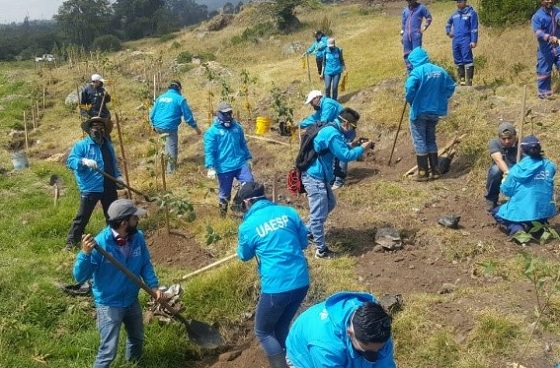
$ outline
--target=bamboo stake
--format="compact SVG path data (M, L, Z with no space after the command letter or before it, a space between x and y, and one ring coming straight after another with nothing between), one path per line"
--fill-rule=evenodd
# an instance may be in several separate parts
M154 74L153 77L153 100L155 103L156 97L156 74Z
M26 120L25 112L24 110L23 117L24 132L25 140L25 148L27 154L29 150L28 135L27 123Z
M43 86L42 101L42 109L45 110L46 102L46 86Z
M277 174L275 173L273 177L272 194L272 199L273 203L276 203L277 201Z
M40 117L39 102L40 101L36 100L35 101L36 115L38 121ZM37 126L33 127L36 128L37 128Z
M273 143L279 144L281 145L290 146L290 144L288 143L275 140L267 138L250 135L246 134L245 136L249 138L251 138L268 142Z
M181 280L184 280L196 275L197 275L205 271L215 267L223 263L236 257L238 255L236 254L232 254L222 259L208 265L202 268L192 272L183 276L182 276Z
M307 68L308 82L311 83L310 67L309 64L309 56L310 55L306 54L306 62Z
M521 140L523 138L524 122L525 118L526 100L526 94L527 86L525 85L523 90L522 107L521 119L520 128L520 132L519 136ZM517 143L517 155L516 162L519 162L521 157L521 145L519 141Z
M32 113L32 124L34 129L36 129L36 114L35 110L32 105L31 111Z
M115 113L115 121L121 152L123 164L123 169L126 183L130 183L129 178L126 156L122 137L118 113ZM131 191L127 187L127 197L132 200L132 195Z
M161 154L161 158L162 178L162 182L164 193L167 189L166 188L166 182L165 171L166 173L165 164L165 156L163 152ZM171 232L170 227L169 212L169 208L166 204L165 207L165 211L166 229L168 236Z

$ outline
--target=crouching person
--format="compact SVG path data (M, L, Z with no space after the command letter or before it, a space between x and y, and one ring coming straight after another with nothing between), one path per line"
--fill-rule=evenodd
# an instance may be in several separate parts
M527 232L534 226L532 222L538 222L546 224L548 220L557 214L556 204L554 198L554 182L556 170L556 165L542 155L540 143L536 136L531 135L521 139L521 148L525 155L517 164L510 169L500 187L501 192L510 199L494 210L493 215L499 225L503 226L509 235L513 236L517 233L523 231ZM531 235L539 238L541 234L537 232Z
M299 368L332 367L395 368L393 344L391 337L391 318L377 301L373 295L366 293L341 292L331 296L325 301L311 307L304 312L296 319L291 328L287 340L287 362L289 367Z

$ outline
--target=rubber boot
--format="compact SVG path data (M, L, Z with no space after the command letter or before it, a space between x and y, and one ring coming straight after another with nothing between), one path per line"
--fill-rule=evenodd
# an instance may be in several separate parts
M457 67L457 71L460 85L463 86L466 84L465 77L465 69L464 65L458 65Z
M439 179L441 175L439 168L438 156L437 152L435 153L430 153L428 154L430 170L431 170L431 179L434 180Z
M472 86L472 80L474 76L474 65L472 66L466 67L466 85L468 86Z
M427 181L429 180L428 169L428 156L427 154L425 155L417 155L417 164L418 168L417 175L412 178L416 181L421 181L419 182Z
M219 205L219 209L220 217L225 218L227 214L228 208L228 203L226 202L220 202Z
M275 355L269 356L267 358L269 362L270 368L289 368L286 362L285 355L284 353L283 353Z

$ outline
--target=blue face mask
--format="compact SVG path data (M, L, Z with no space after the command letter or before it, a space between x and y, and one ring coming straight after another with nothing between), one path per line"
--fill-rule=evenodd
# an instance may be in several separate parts
M231 127L233 120L232 112L231 111L227 112L222 112L218 111L216 116L222 125L227 128Z

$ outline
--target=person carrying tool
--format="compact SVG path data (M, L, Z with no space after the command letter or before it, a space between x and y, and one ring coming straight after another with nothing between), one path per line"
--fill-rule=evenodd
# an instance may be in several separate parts
M498 133L497 137L490 140L488 145L490 154L493 162L488 171L486 183L486 192L485 196L486 204L486 209L489 213L497 207L500 191L500 186L504 175L508 174L510 169L517 163L518 140L516 130L513 124L509 122L502 122L498 127Z
M443 68L431 63L427 53L422 47L418 47L410 53L408 58L413 68L405 83L405 97L410 106L410 130L417 157L418 173L414 179L418 181L426 181L430 179L428 172L428 162L431 169L431 178L435 180L440 177L438 165L438 149L436 141L436 126L441 116L447 115L448 101L455 91L455 82Z
M111 203L117 199L117 191L119 182L124 184L124 180L118 167L114 148L110 140L106 138L107 121L100 118L92 118L81 123L82 130L87 134L85 138L79 141L73 146L67 159L67 167L73 171L80 193L80 204L67 236L65 249L70 251L79 243L95 207L98 201L101 202L106 220L109 221L108 209ZM100 171L108 174L116 178L116 182L104 177Z
M233 117L233 110L231 105L226 102L222 101L218 103L212 126L205 132L203 140L204 142L205 164L207 170L207 177L210 179L218 179L219 187L218 197L220 216L225 217L227 213L231 195L234 179L237 179L242 184L253 181L252 168L252 156L247 146L246 140L242 126Z
M80 113L83 119L86 120L95 117L103 119L106 124L107 129L106 129L105 134L109 136L113 128L113 123L111 120L111 114L106 104L111 101L111 97L104 87L104 80L100 74L93 74L91 77L91 82L82 89L80 97Z
M445 29L446 33L452 40L452 49L454 61L457 67L458 77L461 85L472 86L472 81L474 74L474 62L472 49L477 46L478 38L478 16L476 11L469 5L467 5L467 0L457 0L457 9L448 20Z
M356 160L363 155L365 151L373 146L372 142L368 141L351 148L344 139L344 132L356 129L360 115L352 109L345 108L334 121L320 129L313 141L313 148L318 155L310 164L306 170L301 172L301 179L307 194L309 205L309 219L307 226L309 234L316 246L315 258L334 258L334 253L328 247L325 239L324 224L329 214L336 206L336 199L330 184L334 179L334 161L335 157L344 162Z
M415 0L407 0L407 4L402 13L401 32L401 42L403 46L404 56L403 56L408 74L413 69L408 59L410 52L416 48L422 46L423 33L428 29L432 21L432 16L426 7ZM424 18L425 20L424 26L422 25Z
M538 41L537 58L536 70L537 76L537 85L538 97L542 99L552 97L551 77L553 65L560 71L560 48L559 44L560 32L560 28L559 24L560 18L560 8L553 6L554 1L550 0L541 0L541 6L532 17L532 29Z
M127 199L120 199L113 202L108 209L108 226L101 231L95 238L90 234L84 234L82 241L81 250L78 254L74 266L73 273L77 282L82 283L93 278L93 285L92 290L97 312L97 324L100 336L100 344L93 368L109 368L116 356L120 329L123 324L127 333L126 350L126 360L130 362L137 362L142 354L144 335L142 309L138 300L139 286L113 264L106 261L103 255L95 249L96 245L110 254L120 263L127 266L130 272L142 279L157 296L156 301L163 300L163 294L158 288L158 280L151 262L150 256L143 232L137 229L139 217L146 214L146 210L135 207L132 201Z
M525 156L513 167L509 171L501 185L500 191L510 199L492 211L494 217L500 226L502 226L510 237L521 231L528 232L534 228L536 222L544 225L548 224L548 220L557 214L557 209L554 197L555 188L554 184L556 169L556 164L543 157L540 141L533 135L524 137L521 141L521 148ZM532 232L533 237L540 237L543 231Z
M336 47L334 38L329 38L327 42L327 48L324 53L324 58L323 69L321 74L324 79L325 87L325 95L327 98L331 98L336 101L338 98L338 86L342 72L345 70L345 64L342 49L338 47Z
M335 100L325 96L323 96L322 92L318 90L311 90L309 93L304 103L311 105L315 112L307 117L299 123L300 127L303 129L319 121L326 123L329 122L333 122L337 118L344 107L340 103Z
M311 45L308 50L303 53L301 57L314 53L315 55L318 74L322 76L323 66L323 61L325 49L327 48L327 42L328 38L320 29L314 32L315 41Z
M303 251L308 247L307 228L294 208L275 204L266 198L264 185L256 182L249 182L242 186L238 194L239 198L243 203L245 213L243 221L239 226L237 255L244 263L256 257L261 286L261 291L255 314L255 333L259 340L262 348L266 354L271 368L287 368L285 357L285 342L292 319L306 296L310 283L307 261Z
M374 296L368 293L350 292L339 292L329 297L324 301L312 306L297 317L290 329L286 344L287 366L301 368L328 367L359 367L396 368L392 337L392 319L378 302Z
M166 172L170 174L176 171L178 155L178 128L181 123L181 117L183 117L186 125L187 123L199 135L203 134L198 127L186 99L181 93L182 86L179 81L171 81L167 91L157 98L150 112L150 121L155 132L165 137L165 152L168 159Z

